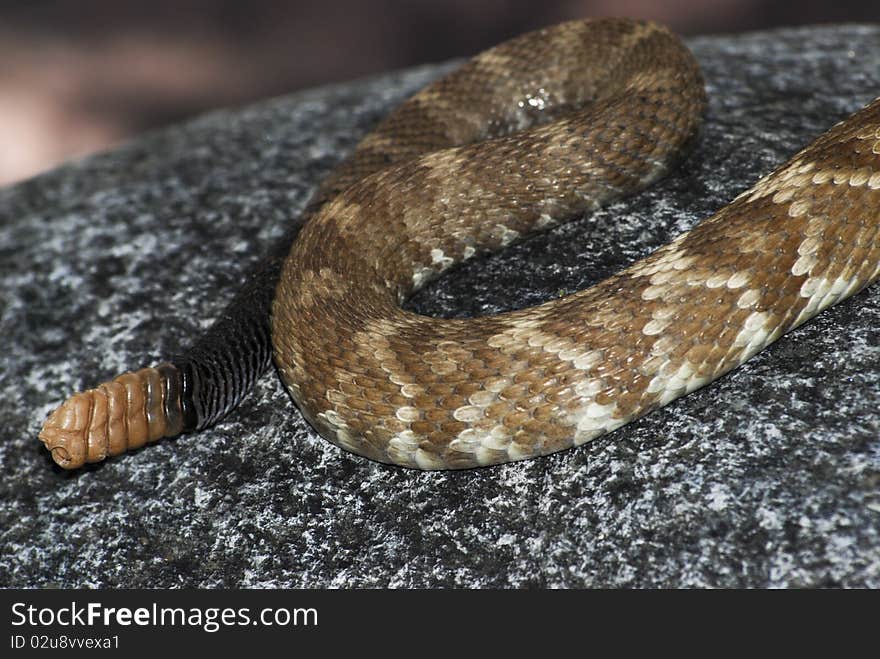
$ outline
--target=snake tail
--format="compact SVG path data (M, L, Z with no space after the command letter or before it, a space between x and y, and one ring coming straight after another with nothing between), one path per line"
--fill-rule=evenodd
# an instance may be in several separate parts
M68 469L77 468L88 462L99 462L109 456L118 455L162 438L176 435L192 424L191 409L185 409L181 404L182 374L173 364L164 363L153 367L125 373L92 389L71 396L49 416L39 435L57 464Z
M237 406L271 364L271 351L268 315L282 260L300 227L297 223L246 278L246 282L217 319L186 352L156 366L125 373L92 389L73 394L46 418L39 436L57 464L66 469L73 469L133 450L152 442L209 427L224 417Z

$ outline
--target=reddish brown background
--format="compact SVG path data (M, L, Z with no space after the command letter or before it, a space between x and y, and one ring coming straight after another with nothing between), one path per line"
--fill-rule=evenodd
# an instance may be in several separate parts
M27 177L68 158L100 149L146 129L174 122L211 108L238 104L311 86L381 71L471 54L513 35L549 23L583 16L622 15L660 20L683 34L732 32L800 23L880 21L880 3L854 0L802 0L798 2L755 0L685 0L662 2L643 0L403 0L301 2L205 0L153 0L135 3L116 0L35 0L0 4L0 184Z

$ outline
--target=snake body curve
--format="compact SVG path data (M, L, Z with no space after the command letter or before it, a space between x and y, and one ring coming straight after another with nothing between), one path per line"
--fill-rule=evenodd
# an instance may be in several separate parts
M819 311L869 285L880 273L880 99L839 124L707 220L627 269L584 291L528 309L467 320L432 319L401 310L400 303L425 282L466 259L489 252L652 183L683 157L698 131L705 105L702 77L693 56L669 31L652 23L607 19L566 23L518 37L480 55L407 101L372 131L322 185L309 208L311 217L285 257L271 308L271 344L283 381L306 419L330 442L375 460L424 469L467 468L543 455L591 440L720 377ZM40 436L61 466L73 467L217 420L210 400L240 399L239 381L253 382L256 365L237 378L235 368L183 366L174 362L128 374L69 399L49 417Z

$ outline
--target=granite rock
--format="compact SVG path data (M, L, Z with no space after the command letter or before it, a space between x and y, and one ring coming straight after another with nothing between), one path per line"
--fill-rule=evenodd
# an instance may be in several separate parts
M589 445L538 460L466 472L426 473L384 466L343 452L322 440L303 422L273 372L231 417L207 432L173 440L70 474L55 467L35 436L46 413L70 392L166 357L185 345L218 313L244 273L301 209L318 181L390 107L449 67L424 67L209 114L0 191L0 586L153 587L609 587L880 586L880 285L820 315L720 381ZM718 208L831 125L876 96L880 87L880 26L831 26L689 40L706 73L711 100L706 129L693 155L679 170L649 191L481 261L468 264L416 295L409 308L439 316L468 316L522 307L589 285L659 246Z

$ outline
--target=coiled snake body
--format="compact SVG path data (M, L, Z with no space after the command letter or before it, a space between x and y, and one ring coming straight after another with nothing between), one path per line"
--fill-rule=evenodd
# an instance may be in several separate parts
M48 418L40 436L58 463L71 469L170 435L207 426L235 406L269 362L268 339L284 382L305 417L324 437L344 448L376 460L425 469L465 468L543 455L593 439L718 378L823 309L867 286L880 274L880 99L836 126L723 209L671 243L592 288L531 308L482 318L454 320L428 318L402 310L399 304L423 283L464 260L491 251L652 183L682 157L698 131L705 104L702 76L691 54L668 30L651 23L610 19L567 23L518 37L482 54L408 100L369 134L318 190L308 210L309 219L286 255L271 256L211 335L178 360L125 375L69 399Z

